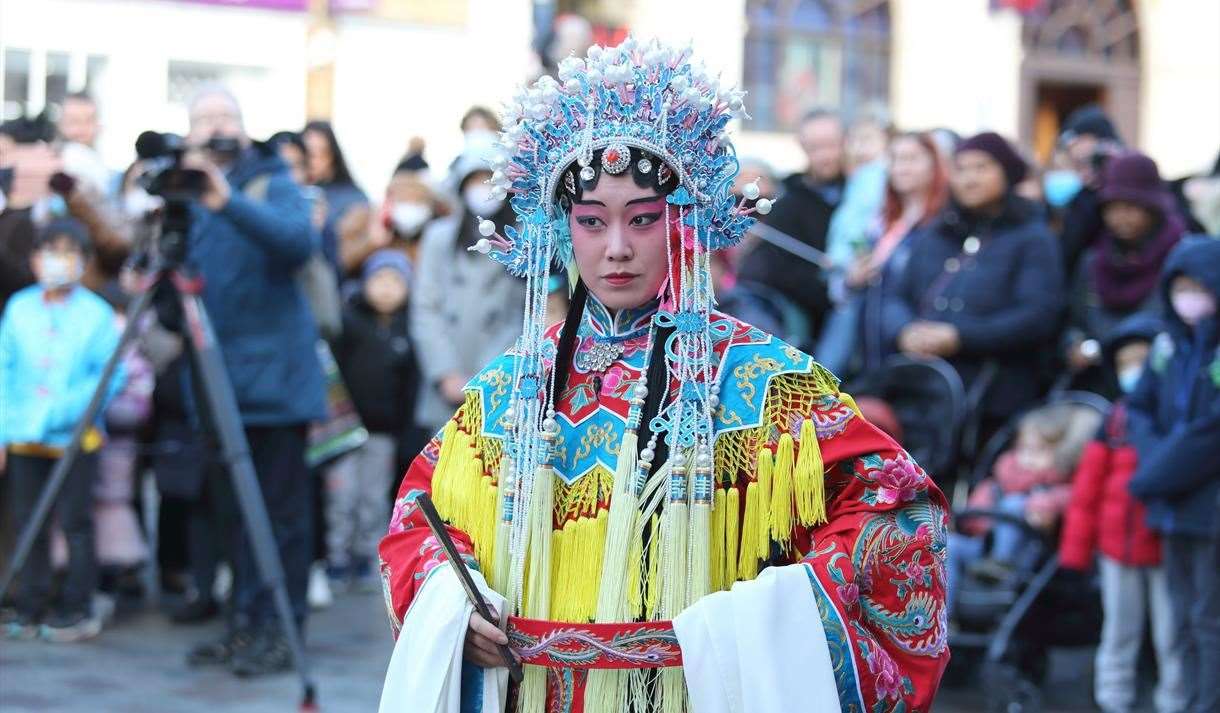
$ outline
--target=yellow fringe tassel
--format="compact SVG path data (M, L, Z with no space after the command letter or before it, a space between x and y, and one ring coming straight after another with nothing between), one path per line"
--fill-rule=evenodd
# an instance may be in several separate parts
M548 464L536 468L527 518L529 531L528 538L528 572L526 596L524 601L525 615L530 618L549 619L550 602L551 550L553 524L554 472Z
M764 531L764 525L765 521L761 521L759 509L761 487L757 481L748 484L746 491L746 503L741 528L740 555L737 567L737 575L739 579L748 580L753 578L757 574L758 554L759 549L758 542L760 533Z
M688 557L689 579L686 595L686 604L693 603L711 592L711 541L710 536L712 528L711 522L713 506L705 502L698 502L690 506L688 534Z
M662 515L662 558L661 569L662 589L659 615L665 619L673 619L684 609L687 602L687 542L689 518L689 506L684 502L667 502ZM682 668L668 667L661 670L659 685L661 696L660 713L686 713L685 697L687 692Z
M638 441L636 431L628 429L623 437L617 461L608 516L604 520L605 510L598 517L606 522L605 547L598 559L602 564L600 571L594 572L594 579L601 582L596 599L595 622L618 622L626 620L626 596L628 557L631 541L637 525L638 501L633 489Z
M631 563L631 551L639 508L639 504L633 486L639 440L634 429L626 429L619 447L619 459L615 462L614 489L611 493L609 513L604 510L597 514L605 547L598 548L597 559L590 558L590 563L598 566L589 573L589 580L600 582L590 618L601 623L612 621L627 621L628 597L631 591L631 578L628 574L628 568L639 571L639 563ZM589 711L624 711L627 707L627 671L609 669L589 670L589 677L584 688L584 710Z
M725 588L725 554L726 496L725 491L718 488L714 492L714 500L711 515L711 525L709 530L710 544L709 586L711 591L719 591Z
M637 534L633 537L628 557L627 586L626 592L627 606L626 621L634 620L642 616L645 597L642 586L644 578L642 572L643 562L642 531L637 527Z
M779 439L772 476L773 476L770 521L770 532L772 540L784 546L791 541L794 456L794 444L791 434L783 433Z
M730 487L725 497L724 536L724 546L725 550L724 563L723 589L730 589L738 577L738 549L739 541L740 497L739 490L735 487Z
M554 473L550 465L541 465L535 471L528 513L528 558L525 576L524 615L530 618L550 619L550 590L552 571L551 555L553 530ZM518 713L544 713L546 699L546 668L526 665L518 699Z
M547 667L532 665L524 665L523 678L519 691L516 712L521 713L544 713L546 705L546 681Z
M568 620L568 607L572 602L569 589L572 579L569 569L572 559L568 554L568 541L574 533L575 521L571 520L564 523L562 527L555 530L552 539L552 579L553 583L551 599L551 615L559 620Z
M496 501L494 510L496 517L495 543L493 551L493 559L494 563L490 571L492 578L491 587L497 591L503 593L507 591L510 562L509 549L510 528L508 523L503 520L503 506L506 493L505 486L509 479L511 472L510 458L506 456L502 458L495 495Z
M649 557L649 567L647 584L646 614L645 618L650 620L656 618L660 595L659 569L660 549L660 519L658 515L652 515L650 530Z
M758 485L757 519L756 524L758 531L752 538L756 558L764 560L770 556L771 529L770 522L771 501L773 486L773 466L774 460L770 450L764 447L759 449L757 457L757 473L756 477Z
M824 465L815 429L812 420L805 419L800 430L800 447L795 470L795 493L799 520L802 525L809 526L826 522L826 511L824 499Z

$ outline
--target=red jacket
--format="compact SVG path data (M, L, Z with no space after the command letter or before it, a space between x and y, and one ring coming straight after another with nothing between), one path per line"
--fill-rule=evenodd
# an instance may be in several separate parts
M1113 560L1129 566L1156 566L1162 561L1159 536L1147 526L1144 506L1127 491L1127 484L1137 469L1137 453L1126 437L1126 412L1124 404L1120 402L1114 405L1098 438L1086 446L1075 475L1072 494L1062 531L1060 550L1061 565L1066 568L1082 570L1090 568L1096 550Z

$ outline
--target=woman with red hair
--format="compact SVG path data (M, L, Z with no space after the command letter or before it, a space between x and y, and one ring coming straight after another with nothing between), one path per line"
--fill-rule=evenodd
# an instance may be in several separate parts
M945 160L932 136L923 132L909 132L897 135L888 146L889 168L885 199L877 227L877 238L871 246L864 246L845 276L844 284L854 297L846 306L856 310L858 350L862 370L877 368L890 351L881 337L882 296L891 277L901 272L906 261L907 252L904 247L909 236L937 215L945 203L948 193L948 174Z

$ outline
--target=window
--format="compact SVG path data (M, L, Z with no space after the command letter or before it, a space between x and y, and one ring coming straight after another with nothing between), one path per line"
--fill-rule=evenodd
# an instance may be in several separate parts
M30 57L30 52L26 50L12 49L6 49L4 53L4 75L3 104L0 110L0 119L5 120L13 119L24 115L29 101Z
M746 0L747 37L745 41L743 83L749 94L747 105L752 116L747 128L766 131L791 130L805 112L815 107L832 107L849 114L862 105L889 102L890 22L888 0Z
M255 90L261 89L267 73L264 69L258 68L185 61L170 60L168 78L168 101L175 104L186 105L198 90L209 84L220 84L239 95L243 89L251 88Z
M68 53L52 51L46 54L46 71L44 80L45 92L45 105L58 107L69 92L69 76L71 69L71 60Z

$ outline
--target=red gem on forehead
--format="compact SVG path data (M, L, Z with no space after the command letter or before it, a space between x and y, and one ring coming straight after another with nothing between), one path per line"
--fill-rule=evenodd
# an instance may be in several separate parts
M619 152L615 149L609 149L606 153L606 157L607 161L613 163L618 161L620 157Z

